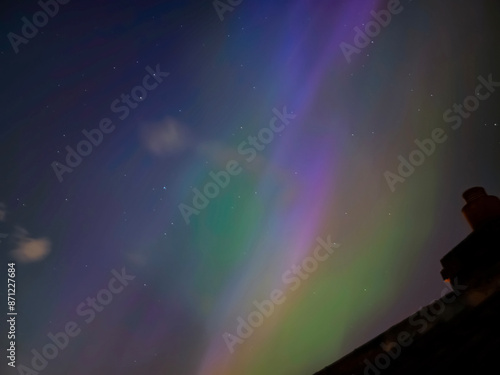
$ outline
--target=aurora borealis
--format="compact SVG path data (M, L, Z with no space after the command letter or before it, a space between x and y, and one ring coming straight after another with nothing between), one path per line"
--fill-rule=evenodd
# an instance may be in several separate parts
M83 374L268 375L310 374L335 361L441 295L440 258L471 232L461 214L462 192L472 186L484 186L489 194L500 196L500 181L496 169L500 154L500 70L498 21L500 6L496 1L364 0L214 1L62 1L44 23L39 2L25 1L1 5L1 62L0 247L4 272L9 261L16 261L17 276L16 369L1 361L1 374ZM43 355L43 348L70 323L67 344L38 371L33 366L34 350ZM23 18L37 27L36 35L31 36ZM124 270L130 277L126 284L117 274ZM2 347L9 342L2 332Z

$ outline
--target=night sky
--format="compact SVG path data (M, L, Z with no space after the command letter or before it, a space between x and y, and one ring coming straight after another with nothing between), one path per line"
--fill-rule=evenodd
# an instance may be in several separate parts
M500 2L492 0L388 1L335 0L109 1L2 1L0 16L0 122L0 274L7 279L8 261L16 264L15 368L8 366L7 282L1 288L1 374L85 375L89 374L262 375L313 374L442 295L439 259L471 232L461 213L463 190L482 185L488 193L499 196L500 124Z

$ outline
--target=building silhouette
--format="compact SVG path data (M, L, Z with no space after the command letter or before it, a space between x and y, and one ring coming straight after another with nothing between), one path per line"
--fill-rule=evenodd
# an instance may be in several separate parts
M464 192L463 196L467 203L461 210L474 231L441 259L442 268L441 275L449 286L436 300L319 372L314 375L379 375L402 374L407 375L420 374L499 374L500 343L500 198L488 195L482 187L474 187Z

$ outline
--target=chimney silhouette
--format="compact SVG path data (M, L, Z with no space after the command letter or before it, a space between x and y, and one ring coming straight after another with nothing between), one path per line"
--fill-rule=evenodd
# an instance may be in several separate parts
M473 230L476 230L486 225L493 220L500 217L500 199L495 196L488 195L483 187L474 187L467 190L463 193L463 197L466 201L466 205L462 208L462 212Z
M500 349L500 201L497 197L487 195L483 187L473 187L462 193L466 203L462 211L473 230L469 235L441 259L443 278L449 281L454 290L448 294L446 287L441 293L441 297L388 329L327 367L314 374L317 375L389 375L454 374L474 374L491 373L490 368L497 368Z
M444 280L448 281L452 284L467 285L473 287L479 287L483 284L487 284L490 276L496 272L500 259L500 199L495 196L488 195L483 187L473 187L462 193L466 203L462 211L473 232L441 259L442 269L441 274Z

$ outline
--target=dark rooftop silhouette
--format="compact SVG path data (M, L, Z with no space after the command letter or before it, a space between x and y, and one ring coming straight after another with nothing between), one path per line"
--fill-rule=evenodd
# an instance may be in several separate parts
M495 196L487 195L483 187L473 187L464 192L463 197L467 202L461 211L474 231L441 259L442 268L441 275L450 287L444 289L439 298L334 363L314 375L334 375L421 374L469 374L492 373L490 369L498 369L497 356L500 350L500 200Z

